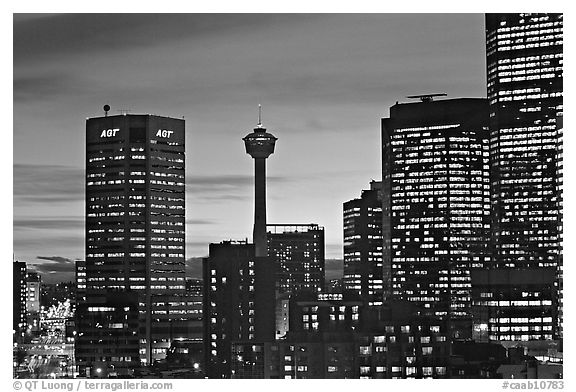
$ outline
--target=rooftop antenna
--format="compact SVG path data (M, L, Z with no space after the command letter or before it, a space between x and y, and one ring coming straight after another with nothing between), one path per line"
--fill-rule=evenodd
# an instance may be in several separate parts
M130 112L132 111L129 109L119 109L118 111L121 115L125 115L129 113Z
M108 115L109 109L110 111L110 106L107 104L106 103L103 107L103 109L105 113L105 117L109 116Z
M443 96L447 96L447 94L445 93L437 93L433 94L428 94L418 95L406 96L406 98L413 99L419 99L423 102L429 102L433 101L433 98L436 97Z

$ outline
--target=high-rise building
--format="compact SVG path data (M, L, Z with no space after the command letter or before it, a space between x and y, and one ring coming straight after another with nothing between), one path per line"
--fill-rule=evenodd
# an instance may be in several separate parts
M378 306L383 304L384 296L382 250L382 197L381 192L382 182L371 181L369 190L363 190L359 199L354 199L344 203L343 208L344 256L343 286L345 291L357 294L370 305Z
M470 270L481 265L489 260L488 247L490 216L488 150L488 106L486 100L469 98L432 101L430 97L422 97L422 103L398 103L390 108L390 117L382 120L383 154L383 198L384 276L390 278L392 296L398 299L407 300L418 306L423 314L452 320L453 337L465 337L469 332L471 296Z
M486 14L487 94L489 100L492 218L492 240L493 268L553 268L557 270L556 285L560 297L558 321L561 325L562 305L561 293L562 277L562 246L561 242L562 218L562 169L562 127L560 122L563 114L563 14L537 14ZM560 324L558 330L560 337L562 329Z
M294 294L298 292L305 291L317 293L323 290L325 277L325 262L324 229L316 224L305 225L301 224L267 224L268 255L271 261L276 264L276 291L280 294L290 293Z
M184 222L185 218L185 139L184 120L152 115L108 115L89 119L86 123L86 246L85 272L86 276L86 303L79 310L79 317L85 320L79 324L79 337L77 343L77 358L81 366L87 366L100 361L115 364L116 368L136 362L151 364L154 360L164 358L172 337L179 335L178 327L188 317L185 296ZM102 325L97 334L87 320L105 320L107 311L120 316L134 314L135 308L139 326L134 330L139 346L138 351L127 350L121 345L99 346L101 333L115 334L117 329L127 328L126 323L113 321ZM120 298L128 298L124 309ZM114 297L114 305L107 304Z
M486 14L487 90L490 114L490 139L492 211L492 235L494 264L501 267L556 267L559 262L559 207L557 163L558 138L557 117L562 115L563 65L563 14Z
M564 202L563 193L563 117L559 116L556 123L558 139L557 158L557 178L558 182L557 187L559 210L559 256L557 270L556 282L558 293L558 335L561 339L563 336L563 257L563 206Z
M13 327L14 339L18 340L22 337L22 333L26 328L27 324L26 309L26 294L27 284L26 280L27 272L27 267L25 262L13 260Z
M276 303L276 339L282 338L289 330L289 298L300 293L319 293L324 290L325 272L325 263L324 228L314 224L304 225L272 224L267 226L268 255L271 262L275 265Z
M210 378L229 378L231 374L231 347L234 342L274 341L274 265L265 258L256 258L254 245L246 242L224 241L218 244L209 244L209 258L204 259L203 267L204 283L204 334L206 375Z

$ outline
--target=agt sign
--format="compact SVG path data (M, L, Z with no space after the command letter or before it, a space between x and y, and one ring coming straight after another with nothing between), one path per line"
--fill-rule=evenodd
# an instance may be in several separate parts
M174 131L163 130L159 129L156 134L155 136L158 137L170 138L170 137L173 132Z
M100 136L101 137L112 137L116 136L116 134L120 129L118 128L114 128L116 129L111 129L103 130Z
M121 130L118 128L114 128L116 129L111 129L103 130L101 133L100 137L115 137L117 133L117 132ZM155 136L157 137L170 138L172 134L174 131L165 130L159 129L156 134Z

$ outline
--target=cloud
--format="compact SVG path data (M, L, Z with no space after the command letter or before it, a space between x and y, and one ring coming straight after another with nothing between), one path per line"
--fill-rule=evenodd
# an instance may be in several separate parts
M79 168L55 165L44 165L14 164L13 168L14 172L14 201L16 205L20 202L45 203L55 203L62 202L83 201L84 197L84 170Z
M37 256L36 258L40 260L46 260L51 261L58 264L64 264L69 265L70 263L74 263L74 261L68 258L59 256Z
M184 222L188 225L210 225L215 223L215 222L211 220L199 219L188 219Z
M73 281L75 278L75 262L68 258L60 256L37 256L36 259L42 261L38 263L28 263L28 268L41 274L43 282L51 283L63 281Z
M63 95L73 83L70 75L65 75L61 73L43 73L39 75L14 77L13 86L14 101L24 101L35 100L41 97L53 97L57 94Z
M80 218L76 219L48 218L45 219L14 219L13 225L15 230L20 229L36 229L40 230L51 229L59 229L84 230L84 220Z
M254 180L253 175L216 175L212 176L190 175L186 177L186 193L196 200L212 201L213 202L221 201L244 200L250 196L247 191L254 186ZM290 177L276 176L267 176L267 182L272 183L285 183L291 181Z
M53 15L42 18L25 18L14 16L14 63L29 62L39 57L48 56L55 57L59 56L85 54L93 55L106 51L133 49L140 47L152 47L175 42L192 37L233 35L270 28L278 28L279 24L314 18L314 16L300 15L263 14L151 14L67 14Z

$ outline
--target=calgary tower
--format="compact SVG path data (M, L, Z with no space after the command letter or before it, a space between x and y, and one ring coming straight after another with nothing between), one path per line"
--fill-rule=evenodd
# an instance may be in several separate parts
M256 257L267 257L266 221L266 160L274 151L275 143L277 138L266 131L261 122L261 105L259 105L259 114L258 123L253 132L244 137L246 152L255 160L255 208L253 236Z

